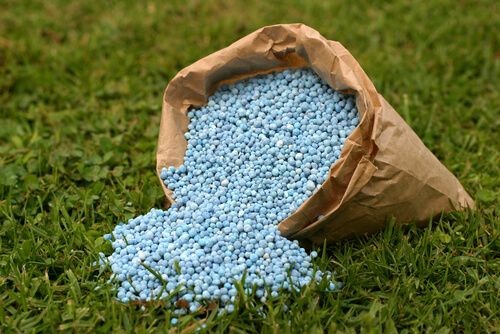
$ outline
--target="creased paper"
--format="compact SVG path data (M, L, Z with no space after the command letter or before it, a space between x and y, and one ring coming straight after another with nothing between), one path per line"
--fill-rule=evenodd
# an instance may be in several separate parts
M184 137L189 120L186 114L189 108L202 106L207 103L207 99L219 86L253 76L289 68L308 67L312 69L335 90L355 94L357 107L360 114L360 123L347 139L338 161L332 165L328 177L321 187L291 215L278 225L283 235L309 243L316 244L374 232L383 227L388 217L393 216L399 224L412 222L426 224L429 219L441 213L475 206L474 202L459 182L425 146L419 138L382 96L378 94L373 84L355 59L340 43L326 39L313 29L303 24L284 24L264 27L181 70L171 81L165 90L157 151L157 171L158 175L163 167L178 166L183 163L187 143ZM160 180L168 200L172 204L171 192Z

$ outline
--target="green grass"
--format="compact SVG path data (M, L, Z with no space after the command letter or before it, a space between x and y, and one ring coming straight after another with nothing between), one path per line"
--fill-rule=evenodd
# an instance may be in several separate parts
M500 243L499 239L500 113L500 19L497 1L321 1L258 2L172 1L29 1L3 0L0 5L0 332L153 332L169 330L170 310L155 304L141 310L139 306L118 304L106 282L107 274L92 267L98 251L108 249L101 236L113 230L113 225L165 203L155 175L155 152L163 89L178 70L264 25L283 22L303 22L319 30L325 37L340 41L357 58L381 94L397 109L440 160L458 177L477 202L476 210L449 214L423 228L390 226L375 236L333 244L317 263L318 267L337 271L336 277L346 285L337 293L323 293L312 287L267 303L262 310L252 298L241 299L235 314L215 319L212 311L205 322L210 331L295 333L350 332L494 332L500 330ZM191 330L196 325L190 317L183 317L177 330Z

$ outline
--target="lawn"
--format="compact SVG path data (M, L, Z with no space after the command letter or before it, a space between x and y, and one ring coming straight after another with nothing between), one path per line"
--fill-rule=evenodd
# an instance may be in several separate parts
M500 9L496 1L259 1L38 1L3 0L0 4L0 332L147 332L168 331L172 311L158 302L144 307L117 303L106 281L109 274L92 267L99 251L110 251L102 237L118 223L165 204L162 190L155 174L155 153L163 90L178 70L266 24L302 21L320 31L327 38L340 41L360 63L382 95L395 107L431 150L455 174L476 201L477 209L444 215L424 229L396 226L390 221L387 228L376 235L332 244L315 263L322 269L334 270L344 286L339 292L325 293L313 286L262 305L250 297L241 297L235 313L217 318L214 311L202 316L208 332L262 333L385 332L491 332L500 331L500 242L499 238L500 178ZM194 330L200 324L187 315L173 332Z

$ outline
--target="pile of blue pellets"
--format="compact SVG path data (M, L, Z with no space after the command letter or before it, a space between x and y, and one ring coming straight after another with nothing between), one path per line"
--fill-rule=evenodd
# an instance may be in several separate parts
M237 295L236 283L240 281L247 293L252 293L263 301L277 296L281 291L301 288L313 281L330 279L329 290L336 287L331 272L314 271L311 259L317 256L315 250L309 254L295 241L289 240L280 235L277 225L296 210L325 180L331 166L339 157L345 140L359 122L354 97L334 91L310 69L297 69L258 76L218 89L209 99L208 105L188 111L190 122L185 137L188 141L184 164L176 168L165 166L160 175L166 186L173 191L175 202L167 211L155 209L118 226L104 238L112 241L113 255L102 259L111 266L113 280L118 282L117 299L123 302L168 299L174 304L181 299L188 308L178 308L176 313L195 312L208 303L218 302L221 310L232 313Z

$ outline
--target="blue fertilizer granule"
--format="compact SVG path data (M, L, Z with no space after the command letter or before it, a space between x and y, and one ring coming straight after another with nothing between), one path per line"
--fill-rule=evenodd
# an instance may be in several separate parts
M177 168L165 166L160 176L168 188L172 190L176 202L166 211L153 209L145 215L129 220L127 224L119 224L106 239L112 240L113 254L100 262L109 262L113 273L112 277L119 282L117 297L121 302L153 300L158 298L187 301L191 312L197 311L203 304L216 301L228 312L232 312L237 294L235 283L244 279L244 288L248 293L254 289L255 295L263 301L270 297L276 297L281 290L299 289L311 282L325 278L331 281L329 289L336 289L331 273L314 272L311 259L317 256L316 252L307 253L297 242L282 237L277 228L278 223L294 212L325 180L331 166L339 157L345 140L359 122L354 97L335 92L310 69L297 69L255 77L218 89L210 98L206 106L188 111L190 122L185 138L188 142L184 164ZM176 313L181 314L186 310L178 309Z

